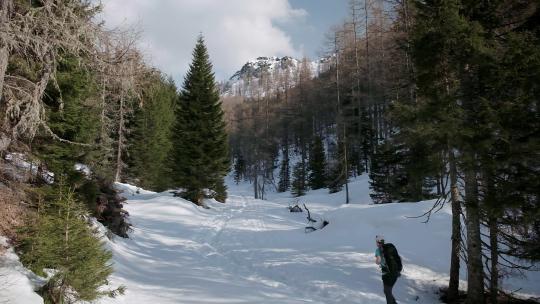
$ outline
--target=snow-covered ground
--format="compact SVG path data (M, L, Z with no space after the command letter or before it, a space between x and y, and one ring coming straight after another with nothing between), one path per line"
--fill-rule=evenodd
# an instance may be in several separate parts
M351 204L344 206L344 192L330 195L324 190L312 191L299 202L306 203L314 215L328 220L330 224L323 229L312 233L305 233L306 213L290 213L286 207L293 201L288 194L269 193L267 201L252 199L250 184L229 185L229 197L226 204L209 202L211 209L206 210L166 193L143 192L135 195L135 187L120 185L129 199L127 207L135 227L130 240L117 239L109 245L113 251L116 271L112 279L113 284L124 284L127 288L126 296L116 299L104 299L100 303L369 303L385 303L379 269L374 262L375 234L384 234L388 242L395 243L404 261L404 271L395 288L395 295L400 303L438 303L437 289L447 284L450 244L450 212L447 208L434 215L428 223L406 217L419 215L432 206L432 202L371 205L367 177L360 177L351 186ZM510 290L521 288L524 294L540 295L540 275L535 274L528 279L507 280L504 286Z
M351 184L351 204L343 205L344 193L329 195L326 190L312 191L300 199L300 203L306 203L315 217L321 217L331 222L325 229L305 234L306 213L290 213L286 207L294 200L287 194L269 193L267 201L253 199L250 186L229 184L229 197L226 204L207 202L212 209L203 209L168 193L136 192L136 187L119 184L128 200L125 208L130 212L134 229L130 239L115 238L107 244L113 252L115 272L111 279L112 286L126 285L126 294L116 299L101 299L99 304L134 303L166 304L171 303L195 304L230 303L292 304L297 303L385 303L379 269L374 262L375 234L385 234L387 241L396 245L404 261L404 270L393 291L399 303L439 303L436 291L447 284L450 244L450 210L444 209L432 216L428 223L421 223L425 219L409 218L421 214L432 206L431 202L372 205L368 193L368 179L362 176ZM515 278L505 281L504 287L511 291L520 288L524 296L540 296L540 273L531 273L528 278ZM29 300L7 303L41 303Z
M39 277L35 275L30 271L23 267L12 247L9 247L7 240L5 237L0 236L0 304L32 304L43 303L43 299L37 294L33 290L36 285L41 283Z

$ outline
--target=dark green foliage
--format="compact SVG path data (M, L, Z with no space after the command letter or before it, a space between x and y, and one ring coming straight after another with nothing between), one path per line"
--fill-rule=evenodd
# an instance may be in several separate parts
M370 119L368 111L363 108L360 112L361 117L360 130L360 150L362 155L361 159L364 163L360 162L357 165L357 172L361 172L365 170L366 173L369 168L369 162L372 157L376 143L376 137L373 130L372 125L372 119ZM354 159L357 154L358 153L353 153L353 159Z
M279 174L278 191L279 192L284 192L288 191L291 186L290 175L290 162L288 149L283 149L283 156L281 162Z
M370 195L375 203L389 203L395 201L400 201L415 202L432 198L432 190L435 186L433 178L436 174L435 162L430 157L433 153L426 146L421 143L401 143L397 140L389 139L377 147L371 161L370 184L372 191Z
M225 202L225 201L227 197L227 189L223 179L217 181L213 188L213 192L214 190L215 194L211 195L213 198L220 202Z
M99 153L99 148L96 149L94 144L99 144L99 136L101 125L100 117L101 111L100 107L96 101L98 89L93 75L81 66L79 61L85 59L67 55L59 64L56 76L57 86L49 83L44 100L48 123L52 131L61 138L73 142L91 144L91 147L68 143L53 139L45 132L38 135L34 140L32 145L33 151L42 162L44 169L54 172L56 177L62 176L65 183L73 187L77 194L77 199L83 201L90 210L96 215L96 200L100 191L95 179L99 174L112 175L112 168L106 168L110 173L100 172L95 172L89 177L83 173L76 171L74 167L76 163L89 164L94 171L92 164L104 163L104 159Z
M78 198L86 204L89 210L93 213L97 208L97 202L100 191L99 183L95 180L91 179L83 178L81 182L77 184L81 185L76 189L76 193L78 194Z
M373 156L371 163L371 167L369 175L370 179L370 187L371 191L370 196L375 203L390 203L398 199L397 194L399 188L398 185L403 178L403 172L398 172L400 159L396 146L388 143L385 143L378 146Z
M100 128L100 109L93 100L97 90L94 78L91 74L80 66L76 58L68 56L60 62L56 76L58 87L51 84L47 87L45 102L47 108L48 124L53 132L61 138L69 141L90 144L95 142L98 136ZM67 173L71 174L76 162L86 163L91 157L92 148L69 144L55 140L51 140L49 134L45 133L35 139L33 144L34 150L39 158L46 164L47 169L58 174Z
M506 226L503 231L510 227L521 232L503 236L512 243L508 252L524 259L536 261L540 260L538 252L540 217L539 209L540 184L539 173L540 163L537 152L540 148L540 121L538 111L538 101L540 97L540 38L537 26L529 27L538 19L538 10L525 14L516 9L515 14L523 19L523 24L505 35L505 39L498 39L492 36L484 38L494 45L490 52L495 54L477 62L480 82L466 88L467 94L481 93L485 98L474 107L475 119L483 127L476 131L476 137L470 140L478 142L482 152L481 162L485 181L491 186L484 198L490 213L504 214L501 225ZM505 22L492 12L485 12L478 17L485 27L491 26L494 22Z
M73 189L77 195L77 200L84 202L88 209L108 227L125 227L129 226L125 220L125 213L119 212L121 206L115 192L108 200L111 208L103 206L98 207L97 200L102 194L112 187L112 177L114 168L110 165L110 160L103 151L110 148L100 137L102 129L106 127L101 120L102 106L99 95L100 93L93 74L81 66L81 62L87 59L67 55L60 61L56 77L57 85L49 84L44 98L48 123L52 131L62 139L78 143L89 144L90 146L67 143L51 138L47 132L40 133L34 140L32 144L32 150L43 163L43 169L51 171ZM84 173L76 171L74 166L77 162L88 165L91 172L89 176ZM104 220L102 211L111 212L117 214ZM126 236L124 229L112 229L112 231Z
M234 170L234 180L237 185L242 180L245 175L246 171L246 166L245 161L242 155L243 154L238 154L236 158L235 157L234 167L233 172Z
M176 118L176 124L173 132L172 167L173 171L174 185L185 189L185 198L199 204L204 196L204 189L214 190L223 202L227 192L223 184L223 178L229 170L229 163L227 139L221 106L207 50L201 35L193 52L193 60L185 79L178 103L175 110Z
M311 189L319 189L325 187L327 183L326 170L326 158L321 136L316 136L313 140L310 151L309 156L308 170L309 172L309 185Z
M54 274L42 290L43 295L47 303L62 303L66 297L75 300L91 301L105 295L112 295L123 290L105 291L98 289L103 285L107 284L107 279L113 270L110 263L111 253L105 250L101 241L96 237L96 233L89 225L85 219L88 213L80 202L76 200L74 192L61 185L56 189L45 189L44 200L40 200L37 213L29 225L21 231L21 243L18 248L21 252L21 259L24 264L38 274L44 275L44 268L54 269Z
M537 250L538 234L538 159L537 155L540 130L538 115L540 60L538 29L538 1L491 1L453 0L449 1L416 1L418 12L413 33L413 57L415 61L419 99L413 111L401 111L413 114L409 120L413 124L402 124L402 128L418 139L426 141L428 150L445 155L456 155L457 169L465 179L466 218L467 234L468 303L483 303L484 269L481 247L486 247L479 235L483 217L488 217L490 233L496 234L490 240L489 249L496 258L501 252L528 259L539 258L531 250ZM497 268L504 265L490 265L490 273L496 275L490 279L491 289L498 290ZM431 154L427 157L438 159ZM500 239L503 245L496 244Z
M171 79L165 79L163 76L155 75L150 84L143 92L143 103L135 112L131 127L132 131L128 139L128 174L133 181L138 185L146 189L157 191L163 191L171 186L170 173L170 166L168 159L172 148L171 133L175 118L173 110L178 98L175 85Z
M305 195L307 188L307 176L306 167L305 163L301 162L299 162L294 166L293 173L293 179L291 187L291 193L296 197L302 196Z

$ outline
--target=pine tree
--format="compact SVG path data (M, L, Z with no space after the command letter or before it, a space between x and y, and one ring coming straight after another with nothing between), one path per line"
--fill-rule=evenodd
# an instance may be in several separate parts
M234 166L234 180L237 185L238 185L240 181L241 181L245 174L246 168L245 161L242 155L242 154L239 153L235 159Z
M305 163L301 162L299 162L294 166L293 173L293 179L291 187L291 193L296 197L302 196L305 195L307 188L307 184L306 167Z
M131 128L132 130L128 139L129 144L128 149L128 173L130 177L136 181L138 185L147 189L158 191L162 191L171 185L169 167L167 159L172 147L171 132L174 121L174 112L172 111L177 100L177 94L175 85L171 79L166 79L160 75L155 75L150 84L143 92L143 103L135 112Z
M370 196L375 204L384 203L390 203L400 198L396 197L396 192L399 192L398 181L402 179L402 175L397 172L397 164L399 161L398 147L386 141L385 143L378 145L371 161L371 166L369 175L370 179L370 187L371 191Z
M442 153L447 155L450 178L449 190L452 203L452 244L449 289L449 301L455 300L458 295L460 263L459 256L461 248L461 205L457 181L457 169L462 154L461 147L461 133L464 128L463 121L463 114L460 104L460 83L457 75L462 72L463 64L462 60L469 55L465 54L470 47L462 45L470 40L464 39L468 31L466 21L460 14L461 1L457 0L450 1L432 1L424 3L415 2L418 14L412 33L412 52L417 76L418 96L416 104L402 104L395 107L394 113L401 117L401 129L409 131L407 143L420 141L429 142L433 153ZM475 267L468 267L469 277L469 291L471 295L472 302L479 303L483 301L483 284L481 276L484 272L477 267L478 256L472 254L468 260L475 263Z
M107 291L100 288L107 283L107 279L113 270L110 261L112 254L103 248L103 242L96 237L96 233L85 220L88 215L81 203L76 200L74 192L60 184L57 189L53 190L53 194L46 194L45 201L41 201L37 215L30 225L24 228L21 232L22 239L20 248L22 252L21 259L24 264L38 274L43 275L45 268L54 269L55 273L41 290L46 301L50 303L63 303L66 298L78 301L91 301L106 295L112 296L123 292L123 287L116 290Z
M286 149L283 149L283 156L281 162L279 174L278 191L279 192L283 192L288 191L291 185L290 176L290 161L288 153L288 148L284 148Z
M94 101L97 89L94 76L80 66L76 57L67 56L59 63L56 77L57 85L48 84L44 100L50 129L61 138L69 141L83 143L94 143L99 133L100 122L99 117L100 110L98 104ZM92 150L79 145L69 144L55 140L51 142L49 134L40 133L34 142L33 147L37 155L46 165L49 170L57 174L68 173L73 174L75 162L84 163L89 160Z
M193 52L193 59L184 81L176 111L176 125L173 132L172 166L173 170L174 184L185 189L184 197L198 204L202 204L202 200L205 195L205 188L217 192L211 197L219 197L223 203L226 196L226 190L223 179L229 169L229 162L227 142L223 113L207 49L202 36L200 36Z
M327 183L326 170L326 158L322 140L321 136L316 136L313 141L309 155L308 172L309 170L309 185L311 189L319 189L325 187Z
M83 201L91 211L95 211L97 196L99 192L96 179L103 177L90 165L103 162L102 156L97 153L98 149L93 147L100 144L98 140L101 124L100 117L101 111L97 96L97 87L95 75L82 67L80 63L88 58L78 58L73 55L66 55L58 64L56 76L56 85L49 83L44 99L48 124L53 132L64 140L92 145L91 147L68 143L57 140L51 140L48 132L40 132L34 139L32 146L32 151L39 159L43 167L59 176L65 176L65 182L74 187L79 199ZM91 166L92 174L91 178L74 169L77 162ZM112 176L112 168L108 169Z

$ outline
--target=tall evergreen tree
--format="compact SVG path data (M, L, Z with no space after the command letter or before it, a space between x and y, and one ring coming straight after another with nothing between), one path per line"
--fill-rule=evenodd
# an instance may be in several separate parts
M279 176L278 188L278 192L283 192L288 191L291 185L290 176L290 163L288 146L284 146L286 147L283 150L283 154L280 167Z
M306 166L304 162L299 162L294 166L293 173L293 180L291 186L291 193L296 197L302 196L305 195L307 188L307 183Z
M400 199L399 194L402 189L402 182L406 179L401 169L400 171L401 154L399 150L404 148L387 141L378 146L371 160L371 166L369 175L370 179L370 187L371 191L370 196L375 203L389 203Z
M310 149L309 158L308 168L309 174L308 182L311 189L319 189L325 187L327 183L326 170L326 158L322 140L321 136L316 136L314 139Z
M150 84L143 92L143 104L136 110L133 120L132 131L128 139L129 144L128 149L129 158L128 161L128 173L130 177L136 181L137 185L151 190L162 191L170 186L170 170L167 158L172 147L171 136L171 132L175 117L173 109L177 99L176 87L171 79L166 79L161 75L155 75Z
M238 154L235 158L233 169L234 171L234 180L236 184L240 184L238 183L243 179L246 172L245 160L244 159L241 153L238 153Z
M408 114L407 120L414 123L403 125L410 134L408 142L421 140L432 143L431 147L439 146L434 153L442 150L447 156L450 175L450 195L452 202L452 244L449 289L448 296L450 301L455 300L458 295L460 262L459 257L461 245L461 204L459 200L457 180L458 165L461 160L461 142L463 126L463 112L460 99L460 83L457 76L462 70L463 65L462 61L470 47L462 44L466 44L470 41L463 38L467 35L468 27L467 20L460 15L461 1L457 0L451 1L430 1L426 2L414 1L418 14L413 30L412 39L412 52L417 74L418 98L417 103L411 106L415 109L410 112L407 105L401 105L395 108L402 118ZM473 267L468 267L468 286L469 296L475 304L483 301L483 270ZM471 255L469 262L477 266L478 256ZM471 204L476 201L471 199Z
M203 37L199 36L193 52L193 60L185 77L178 104L176 108L176 125L173 131L172 167L173 171L174 184L185 189L184 197L198 204L202 204L206 189L210 190L210 196L217 198L224 202L226 195L226 189L224 185L224 177L229 169L229 160L224 118L212 68L208 53Z
M92 148L75 144L70 144L56 140L51 141L48 133L42 131L35 137L32 146L32 150L40 160L42 165L57 176L65 176L67 184L73 186L79 197L89 208L92 212L96 212L96 199L99 193L97 180L103 178L102 172L95 170L93 164L105 162L103 158L98 152L99 148L93 148L100 144L98 139L101 125L100 116L101 111L97 96L97 86L94 74L80 66L80 61L88 60L84 58L78 58L74 55L66 55L58 64L56 76L56 85L49 84L44 98L48 123L52 131L64 140L92 145ZM76 163L86 164L91 168L92 174L91 178L86 177L74 168Z
M77 58L73 56L67 56L58 64L56 77L57 85L49 84L46 90L45 100L47 117L51 130L61 138L74 142L91 144L95 143L99 133L100 122L99 117L100 112L99 105L95 102L97 89L95 80L92 74L80 66ZM74 166L76 162L87 163L92 161L92 149L78 145L68 144L56 140L51 142L49 134L45 132L38 134L33 143L34 152L46 165L47 169L58 174L68 174L75 178Z

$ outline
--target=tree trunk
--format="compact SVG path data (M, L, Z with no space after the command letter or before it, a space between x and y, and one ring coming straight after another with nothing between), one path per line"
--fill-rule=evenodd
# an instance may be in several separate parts
M344 125L344 171L343 173L345 177L345 188L346 200L346 204L349 204L349 199L350 201L349 194L348 176L348 172L349 164L348 166L347 148L348 150L347 142L347 138L346 129Z
M489 208L487 216L488 222L490 246L489 244L490 252L490 283L489 287L490 291L490 304L497 304L498 300L499 282L499 254L498 250L499 245L498 240L499 233L498 218L500 216L498 208L493 174L491 170L488 170L489 166L484 166L484 170L482 180L485 186L484 191L484 202Z
M498 294L499 286L498 258L498 236L499 232L498 227L497 217L492 214L489 217L490 244L491 250L491 263L490 286L490 304L497 304L498 302L497 298Z
M485 304L484 293L484 276L482 258L482 247L480 229L480 208L478 198L478 188L476 174L474 169L469 168L465 173L465 195L466 217L467 239L467 257L468 279L467 297L466 304Z
M4 36L1 32L3 32L3 28L0 32L0 110L4 102L3 97L3 87L4 83L5 75L7 68L9 56L8 46ZM0 28L2 28L8 24L9 12L11 6L11 0L0 0ZM7 134L0 130L0 156L2 156L3 152L7 150L11 142L11 137Z
M11 7L11 0L0 0L0 45L0 106L3 102L2 95L6 70L7 68L9 55L8 44L4 33L4 28L8 23L9 15L9 11Z
M255 168L255 172L253 181L254 189L254 198L257 199L258 199L258 172L257 168Z
M0 106L3 102L3 88L5 75L8 63L9 54L8 52L8 48L0 38ZM1 24L5 21L0 21ZM0 19L2 19L1 16Z
M120 109L118 131L117 157L115 179L116 182L120 182L121 175L122 169L122 153L124 137L124 95L123 88L121 93L120 100Z
M450 277L447 298L447 302L451 303L457 299L459 294L459 284L460 262L461 238L461 206L459 200L459 192L457 184L457 172L455 156L453 149L449 146L449 157L450 185L450 189L452 213L451 258L450 271Z

